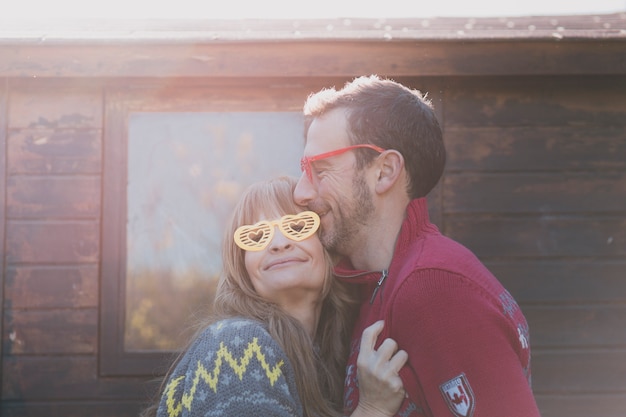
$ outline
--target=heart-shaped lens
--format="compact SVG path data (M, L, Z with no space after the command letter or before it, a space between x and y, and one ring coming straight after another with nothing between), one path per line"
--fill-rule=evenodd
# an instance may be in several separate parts
M257 243L260 242L263 237L264 233L263 230L257 230L256 232L254 231L250 231L247 236L250 241L257 242Z
M254 225L245 225L238 228L235 233L234 238L236 244L241 248L248 251L259 251L263 249L271 239L273 234L271 226L266 222L260 222Z
M281 231L292 240L299 241L306 239L315 233L318 229L320 220L318 215L314 212L310 211L305 211L295 215L289 215L283 216L281 223Z
M288 228L292 230L292 231L296 233L300 232L304 229L306 224L304 220L297 222L291 222L288 224Z

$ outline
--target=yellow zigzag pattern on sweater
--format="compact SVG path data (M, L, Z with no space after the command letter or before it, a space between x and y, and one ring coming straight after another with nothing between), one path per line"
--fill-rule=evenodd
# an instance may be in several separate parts
M241 381L254 354L264 371L272 386L278 379L282 373L281 368L283 364L282 360L277 363L272 369L265 359L257 340L256 336L247 346L241 359L237 361L221 341L215 358L213 372L209 373L199 360L198 362L191 388L188 393L183 393L181 400L177 405L174 397L177 387L186 376L183 375L171 380L165 390L167 397L166 401L169 417L178 417L182 412L183 405L189 411L191 411L191 406L198 386L201 380L205 382L216 394L217 392L217 386L222 365L224 361L229 365Z

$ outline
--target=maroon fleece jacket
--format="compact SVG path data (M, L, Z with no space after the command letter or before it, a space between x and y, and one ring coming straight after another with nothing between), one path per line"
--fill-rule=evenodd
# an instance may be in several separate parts
M376 321L385 319L385 327L378 340L379 345L387 336L396 340L400 348L408 352L408 362L400 373L408 395L397 416L516 417L536 417L539 413L531 388L529 329L523 313L511 295L470 250L440 233L436 226L429 222L426 199L415 199L409 205L396 245L393 258L387 271L355 271L345 259L334 271L342 281L359 284L362 295L360 315L354 330L348 364L344 397L345 414L349 415L358 404L359 390L356 375L356 363L362 330Z

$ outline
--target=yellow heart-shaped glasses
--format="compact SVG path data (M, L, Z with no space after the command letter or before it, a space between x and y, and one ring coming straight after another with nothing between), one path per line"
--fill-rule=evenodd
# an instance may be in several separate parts
M309 211L304 211L294 215L286 215L277 220L267 221L261 221L253 225L244 225L240 227L235 231L234 238L235 243L242 249L248 251L259 251L264 249L271 241L274 235L275 226L277 226L283 235L294 241L301 241L310 237L316 232L320 224L320 219L316 212Z

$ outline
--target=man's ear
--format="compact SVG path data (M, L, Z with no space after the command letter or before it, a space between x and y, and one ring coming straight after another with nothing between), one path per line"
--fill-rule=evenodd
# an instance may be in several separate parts
M404 176L404 158L398 151L391 149L383 152L378 158L378 176L375 191L380 194L384 193L394 186L398 180Z

